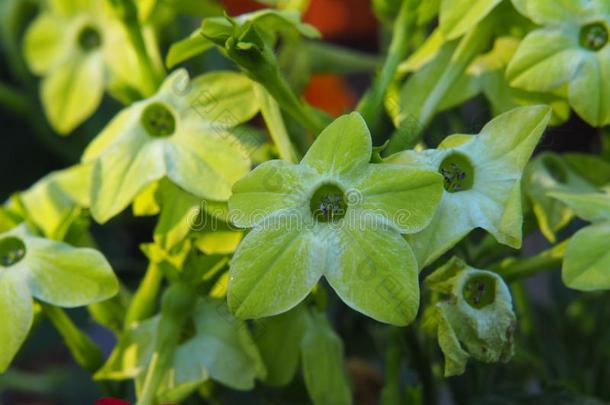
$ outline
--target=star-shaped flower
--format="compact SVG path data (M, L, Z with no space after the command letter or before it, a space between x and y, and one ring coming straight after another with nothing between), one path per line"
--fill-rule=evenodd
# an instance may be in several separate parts
M401 152L389 157L387 162L415 167L424 167L441 173L444 178L444 191L441 203L430 225L420 232L407 236L421 267L429 264L449 249L474 228L483 228L492 234L498 242L517 248L521 246L522 232L521 181L522 172L550 119L551 111L546 105L516 108L495 118L484 127L479 135L454 135L445 139L438 148L419 152L411 150Z
M228 300L230 309L241 318L263 317L287 311L302 301L323 276L347 305L380 321L401 325L409 324L416 315L419 303L418 267L410 247L401 234L421 231L430 221L442 194L442 176L432 171L389 164L370 164L372 149L370 134L361 115L354 113L337 119L322 132L299 165L277 160L263 163L234 185L229 205L233 222L239 227L253 227L239 246L231 262Z
M110 266L102 254L95 250L87 248L75 248L64 243L38 237L30 233L24 224L0 234L0 317L4 325L0 330L0 373L5 370L25 339L32 324L33 314L32 297L56 306L67 307L76 307L102 301L113 296L118 290L119 284Z
M217 201L226 201L229 197L233 183L247 173L250 167L247 151L232 131L233 127L251 118L259 110L253 94L251 81L241 74L230 72L217 72L201 76L190 82L186 70L178 70L168 77L156 95L134 104L120 112L88 147L83 157L83 162L95 162L92 185L91 211L97 221L104 222L120 212L130 204L139 193L152 183L166 177L183 189L199 197Z
M513 86L532 91L550 92L564 85L569 87L569 101L574 110L591 125L602 126L610 123L610 48L609 40L610 24L610 4L605 0L577 0L573 1L541 0L512 0L517 9L542 27L529 33L522 42L508 67L507 76Z
M148 91L141 79L143 75L135 51L129 45L129 41L122 23L111 12L103 0L88 0L84 1L47 1L48 6L34 21L27 30L24 45L24 54L30 68L35 74L44 76L41 85L41 98L49 122L61 134L68 134L90 116L100 104L105 88L117 85L131 87L131 89L146 95Z

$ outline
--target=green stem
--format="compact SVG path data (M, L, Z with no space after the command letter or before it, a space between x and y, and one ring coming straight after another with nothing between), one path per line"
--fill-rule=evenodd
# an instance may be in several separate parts
M120 17L124 25L131 43L135 51L143 78L145 97L153 95L157 90L162 79L159 74L155 71L154 64L147 50L145 41L142 32L142 28L139 22L137 7L132 0L109 0L112 5Z
M277 147L280 157L284 160L294 163L298 163L298 154L291 141L285 126L278 103L269 94L264 87L258 85L254 86L256 96L260 105L261 111L266 124L272 139Z
M355 51L342 47L318 41L309 41L305 43L305 50L308 55L311 65L311 71L315 73L321 73L330 72L338 74L346 74L373 71L381 67L382 61L377 57L361 52Z
M137 405L154 405L157 391L163 379L173 360L175 351L178 345L184 326L191 315L197 296L191 284L184 282L179 282L170 286L164 293L161 308L161 318L156 332L155 343L155 349L146 375L141 393L138 398Z
M5 107L9 112L21 115L27 114L30 109L30 102L28 97L17 89L4 83L0 83L0 105Z
M258 80L276 100L282 108L296 120L316 136L326 127L327 123L325 119L312 107L308 105L297 97L281 74L277 66L273 71L262 80Z
M134 322L136 322L151 316L155 311L157 297L162 279L162 272L159 265L152 263L148 266L146 273L133 297L125 317L124 326L126 328Z
M549 270L555 269L561 266L562 260L568 241L567 240L556 245L551 248L540 253L538 255L521 259L510 259L506 260L499 265L491 268L503 277L508 283L527 278L537 273Z
M486 47L490 40L495 19L487 18L461 39L448 65L433 88L428 95L419 113L415 127L406 137L393 136L389 148L388 152L392 152L397 151L411 147L417 143L422 133L429 125L434 117L441 102L467 68L472 62Z
M412 325L406 328L406 340L407 346L411 355L411 360L414 368L416 369L423 388L424 404L433 405L437 403L436 398L436 392L435 381L431 366L432 366L431 360L428 358L427 351L421 345L417 331Z
M63 338L67 346L75 360L82 368L92 373L99 369L103 363L103 354L97 345L83 332L78 328L61 308L40 302L41 307L43 312L52 323Z
M416 24L417 13L412 12L419 2L419 0L403 0L397 17L393 26L393 34L386 59L381 72L370 89L362 99L357 109L363 116L372 131L375 131L380 122L383 108L385 95L399 65L406 56L408 49L409 42Z
M385 358L385 384L381 394L380 405L391 405L403 403L400 387L400 369L402 353L401 347L403 343L401 339L401 329L392 326L389 331L388 345Z

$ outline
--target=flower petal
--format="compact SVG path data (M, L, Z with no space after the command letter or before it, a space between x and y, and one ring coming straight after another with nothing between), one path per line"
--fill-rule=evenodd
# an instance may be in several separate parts
M26 244L28 251L26 255L28 270L28 285L33 296L50 304L65 307L74 307L91 304L105 300L115 295L118 291L119 286L118 281L109 264L103 255L96 250L88 248L76 248L64 243L36 237L27 237Z
M593 126L599 127L610 124L610 49L606 49L594 54L588 55L574 79L570 82L569 93L569 100L571 105L578 114L588 123Z
M278 210L295 207L305 207L307 201L306 190L303 185L315 177L314 173L305 166L295 165L285 161L277 160L270 160L258 166L246 176L233 185L233 194L229 201L229 207L231 211L231 221L239 227L252 227L269 215Z
M28 28L25 34L24 43L24 55L30 69L36 74L44 74L53 68L59 63L66 58L70 52L69 41L66 40L64 34L66 31L62 20L48 13L43 13L36 18Z
M91 55L77 57L62 65L55 68L43 81L41 89L41 98L48 119L52 126L61 134L68 134L93 114L101 102L104 91L104 66L98 52Z
M363 201L357 206L363 210L372 211L385 217L394 224L401 233L411 233L419 231L428 225L431 220L443 194L443 179L441 175L432 171L415 169L404 166L385 164L377 164L368 166L367 173L361 183L357 185L356 189L362 195L356 195L348 192L348 198L360 197Z
M321 174L337 176L357 176L371 159L372 145L370 133L364 120L358 113L351 113L340 117L334 121L320 134L303 159L301 163L314 169Z
M116 143L96 161L92 183L92 199L91 212L97 222L104 223L127 207L140 192L149 184L163 177L166 173L162 142L151 142L148 136L142 132L136 134L122 142Z
M180 187L197 196L218 201L225 201L230 197L231 188L236 181L248 173L250 166L250 162L245 150L236 138L228 132L216 133L196 127L181 128L164 146L164 155L167 167L167 176Z
M507 78L512 86L531 91L547 92L555 89L561 85L570 81L577 71L586 53L578 45L578 32L570 32L552 29L539 29L530 33L524 38L508 66L507 71Z
M327 242L333 255L329 255L325 276L331 286L346 304L358 311L379 321L397 325L407 325L415 319L419 305L419 291L417 263L409 245L395 229L386 225L382 217L373 218L355 210L349 211L332 239Z
M304 214L295 210L285 210L278 212L257 225L244 239L239 246L231 262L228 296L229 309L240 318L255 318L274 315L284 312L295 306L307 296L322 275L327 254L324 229L303 221Z
M4 372L7 368L25 340L32 324L33 316L33 309L32 298L25 282L25 281L18 272L11 272L11 268L5 269L0 267L0 317L3 325L0 331L0 368L0 373Z

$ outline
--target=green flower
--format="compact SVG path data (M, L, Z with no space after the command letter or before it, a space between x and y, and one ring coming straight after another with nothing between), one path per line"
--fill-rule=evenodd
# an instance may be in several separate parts
M6 327L2 328L0 334L0 373L6 369L25 339L32 324L33 314L32 297L56 306L67 307L77 307L105 300L116 294L119 286L116 278L105 258L98 251L87 248L74 248L64 243L36 237L22 225L0 234L0 318Z
M565 254L562 269L562 280L568 287L583 291L610 290L610 255L608 248L610 241L610 190L602 188L601 192L585 193L558 191L549 193L550 197L557 199L574 210L577 216L593 224L585 227L574 234L569 241Z
M482 228L491 233L499 242L515 248L520 247L522 236L521 178L523 170L550 119L551 111L546 105L516 108L499 116L487 124L478 135L454 135L447 138L435 149L420 152L409 150L391 156L385 161L415 167L421 167L436 171L443 175L445 191L439 207L430 225L421 231L407 237L421 266L429 264L449 249L473 229Z
M129 45L129 40L120 20L113 16L103 0L80 0L76 1L56 0L48 2L49 6L35 19L26 32L24 46L25 58L30 68L35 74L44 76L41 85L41 99L49 122L60 134L68 134L95 112L102 99L104 89L119 83L146 95L144 85L141 81L142 74L135 51Z
M458 258L454 258L426 278L426 285L432 290L449 296L448 300L440 302L426 315L427 326L431 326L436 330L439 344L445 357L445 376L459 375L463 373L469 357L488 363L501 361L506 362L512 357L514 350L514 332L516 325L516 318L512 308L512 300L508 289L502 278L495 273L470 267Z
M549 193L560 192L591 193L596 191L595 187L570 166L569 162L559 155L550 152L546 152L539 155L529 163L524 172L524 190L530 201L541 232L552 243L556 243L556 233L569 223L574 218L574 211L567 205L549 195Z
M600 126L610 124L610 47L608 43L610 26L610 4L604 0L512 0L518 10L543 27L532 32L525 37L508 67L507 76L513 86L532 91L550 92L564 85L569 87L569 102L576 112L591 125Z
M182 401L205 382L211 379L237 390L249 390L253 388L256 378L264 378L266 371L259 352L245 323L232 317L227 308L224 300L215 298L199 298L188 323L190 329L183 332L184 339L177 347L172 363L157 392L159 401L176 403ZM123 335L104 367L96 373L95 378L99 380L111 380L136 379L136 386L141 388L153 355L160 316L155 316L132 327Z
M264 163L235 184L229 206L233 222L240 227L253 227L238 248L231 263L228 299L230 309L241 318L263 317L287 311L302 301L323 275L347 305L380 321L401 325L408 324L416 315L419 300L418 267L409 245L400 234L420 231L429 223L442 193L442 177L433 172L386 164L370 164L372 149L370 134L362 117L354 113L337 119L321 133L299 165L277 160Z
M190 82L186 70L178 70L168 77L157 94L145 100L136 103L120 112L88 147L83 157L84 162L95 161L92 185L91 211L97 222L105 222L123 210L149 185L165 176L178 186L196 196L217 201L228 200L233 183L247 173L250 167L250 160L232 128L254 116L258 109L253 93L251 81L240 74L228 72L217 72L201 76Z

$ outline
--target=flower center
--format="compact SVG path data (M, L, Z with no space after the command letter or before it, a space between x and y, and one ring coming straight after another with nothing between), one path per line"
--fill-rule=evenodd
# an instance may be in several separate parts
M310 201L310 210L315 219L320 222L335 222L341 219L345 216L347 209L347 201L344 192L337 186L333 184L324 184L315 191Z
M469 279L464 286L463 291L463 297L470 306L479 309L483 308L493 303L495 299L496 279L488 275L476 275L469 278Z
M0 266L5 267L9 267L19 262L25 255L26 249L25 245L22 240L16 237L6 237L0 240Z
M162 103L155 102L148 105L142 114L141 118L141 122L150 136L155 137L166 137L172 135L175 131L175 118L171 111Z
M442 162L439 168L439 173L444 177L444 186L445 190L452 193L455 192L467 190L473 187L474 179L474 170L469 158L459 152L454 152L446 157Z
M567 173L565 169L558 160L552 157L545 157L543 160L543 165L553 179L558 182L563 184L567 182Z
M609 36L608 31L604 23L598 22L586 25L581 28L580 35L580 42L581 46L590 50L597 51L604 47L607 44Z
M87 25L81 29L78 35L78 43L82 50L86 52L93 50L97 48L101 45L102 40L98 30L91 26Z

